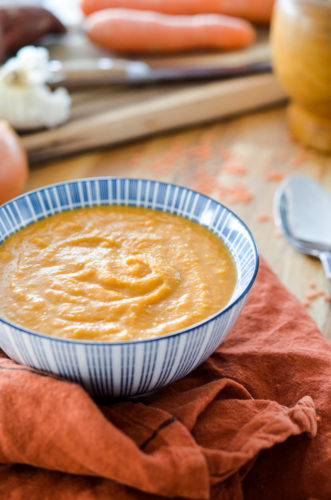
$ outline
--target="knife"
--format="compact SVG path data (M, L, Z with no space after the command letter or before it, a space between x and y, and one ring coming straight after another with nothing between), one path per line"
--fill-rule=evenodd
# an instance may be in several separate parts
M47 83L53 88L63 86L69 89L81 89L91 87L106 86L115 84L144 85L163 82L195 81L200 80L222 79L268 72L272 70L271 62L267 60L242 64L203 66L185 66L153 67L142 61L130 61L103 57L98 59L76 60L65 62L57 60L50 61L50 67L51 75Z

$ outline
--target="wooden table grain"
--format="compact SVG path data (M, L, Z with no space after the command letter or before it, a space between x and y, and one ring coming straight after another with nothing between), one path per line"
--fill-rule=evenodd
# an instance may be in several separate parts
M122 176L146 178L172 182L201 191L224 203L242 218L251 230L256 240L260 252L283 283L301 302L305 302L307 293L312 291L312 281L330 297L330 292L320 261L300 254L289 246L276 230L273 219L273 200L275 191L282 177L296 173L304 174L316 179L331 193L331 158L303 148L292 140L288 131L285 105L247 115L162 135L128 144L83 154L32 167L26 190L37 188L51 183L90 176ZM310 301L306 308L323 333L331 339L331 304L322 296Z

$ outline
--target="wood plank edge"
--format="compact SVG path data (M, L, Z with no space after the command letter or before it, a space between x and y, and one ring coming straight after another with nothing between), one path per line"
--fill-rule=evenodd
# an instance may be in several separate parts
M284 102L286 97L275 77L269 74L265 74L196 86L192 88L178 91L143 102L100 114L77 122L70 123L59 128L30 136L23 137L23 142L27 150L30 163L36 163L103 147L107 147L174 130L219 120Z

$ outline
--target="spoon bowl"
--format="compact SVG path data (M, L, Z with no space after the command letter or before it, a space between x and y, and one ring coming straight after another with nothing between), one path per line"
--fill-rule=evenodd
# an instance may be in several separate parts
M331 290L331 196L319 184L308 177L300 175L294 175L286 178L279 186L276 192L274 200L274 212L276 224L289 244L299 251L306 254L320 259L322 263Z

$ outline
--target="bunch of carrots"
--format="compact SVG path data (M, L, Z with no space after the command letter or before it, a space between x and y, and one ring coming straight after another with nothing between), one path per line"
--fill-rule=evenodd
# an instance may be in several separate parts
M93 42L102 47L114 51L132 53L171 53L199 49L234 49L247 46L254 42L256 33L252 22L265 24L270 22L274 0L96 0L81 0L80 4L82 10L87 17L86 24L87 35Z

